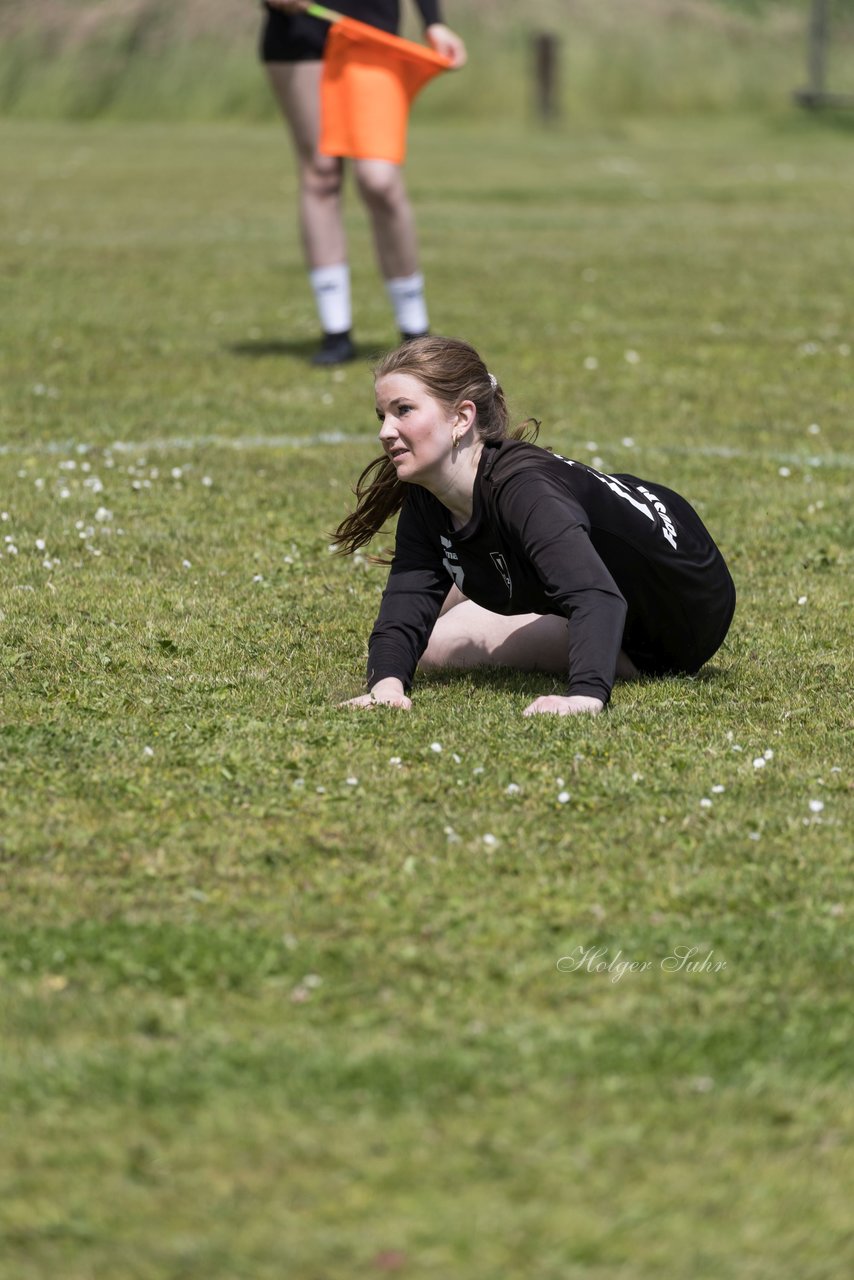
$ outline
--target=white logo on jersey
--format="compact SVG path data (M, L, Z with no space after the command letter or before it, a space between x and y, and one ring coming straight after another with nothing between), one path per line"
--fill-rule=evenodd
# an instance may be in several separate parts
M646 503L639 501L627 486L614 477L596 471L592 468L588 468L589 472L612 490L616 495L627 501L654 523L655 518Z
M659 498L640 484L638 488L641 493L650 500L661 518L663 536L671 544L673 548L677 550L676 531L675 526L664 505Z
M599 472L591 467L586 467L588 472L608 487L618 496L627 501L654 523L655 518L645 503L638 501L626 485L615 477ZM552 455L570 466L577 465L571 460L565 458L558 454ZM647 497L646 491L641 490Z
M492 561L502 577L508 590L509 596L512 597L512 582L506 562L502 554L497 552L490 553Z
M442 563L448 573L459 590L463 591L464 572L458 561L458 557L450 541L442 535L440 535L440 541L445 552Z

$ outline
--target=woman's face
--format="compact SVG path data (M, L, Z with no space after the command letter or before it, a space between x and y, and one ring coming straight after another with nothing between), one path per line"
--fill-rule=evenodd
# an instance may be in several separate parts
M392 373L380 377L376 383L376 412L381 425L379 440L395 468L398 477L401 481L418 483L430 488L430 482L441 482L449 470L449 462L453 449L453 435L458 428L459 416L455 410L450 410L428 392L418 378L406 373Z

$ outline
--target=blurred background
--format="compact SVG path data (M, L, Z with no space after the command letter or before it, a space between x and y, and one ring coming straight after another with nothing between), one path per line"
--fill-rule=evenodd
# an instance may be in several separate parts
M538 33L555 37L558 56L554 115L563 121L600 120L633 114L788 110L794 92L807 86L811 75L808 34L818 15L828 27L825 89L854 95L854 0L544 0L521 6L514 0L446 0L445 17L467 39L472 57L464 75L441 78L418 105L419 120L506 121L537 113L533 44ZM129 120L273 119L276 110L254 59L261 7L252 0L15 0L0 0L0 114L33 119L110 117ZM405 34L419 37L414 5L404 0Z

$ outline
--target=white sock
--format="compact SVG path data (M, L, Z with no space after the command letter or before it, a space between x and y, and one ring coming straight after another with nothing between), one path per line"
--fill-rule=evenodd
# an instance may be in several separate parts
M424 292L424 277L420 272L409 276L385 280L387 291L392 304L397 325L400 331L409 334L420 334L427 331L429 323Z
M350 331L352 321L349 266L345 263L313 269L308 274L315 297L318 314L323 332L334 334Z

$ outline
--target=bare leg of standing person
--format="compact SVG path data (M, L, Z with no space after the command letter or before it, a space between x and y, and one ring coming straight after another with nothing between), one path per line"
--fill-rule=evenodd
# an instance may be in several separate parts
M308 61L293 63L267 63L266 69L272 87L290 129L298 165L300 226L304 251L324 337L322 345L313 362L319 364L334 364L353 359L356 353L351 337L352 318L349 269L342 208L343 162L340 158L323 156L318 153L321 61Z
M369 159L354 161L354 172L359 192L369 212L378 262L394 312L397 325L403 339L418 336L428 331L429 324L424 293L424 277L419 271L415 219L400 167L386 160Z

